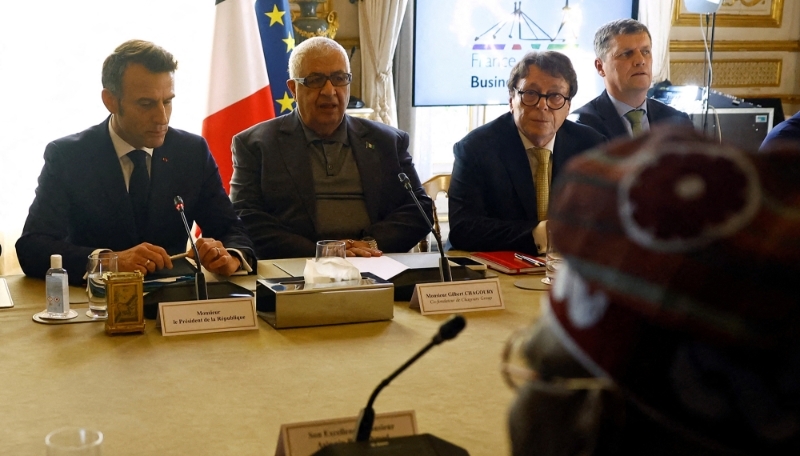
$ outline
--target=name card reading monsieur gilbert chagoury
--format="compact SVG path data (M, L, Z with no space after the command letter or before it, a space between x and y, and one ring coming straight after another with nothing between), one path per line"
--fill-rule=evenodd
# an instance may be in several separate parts
M275 456L310 456L325 446L337 443L353 442L355 438L355 429L358 417L336 419L287 424L281 426L279 439L277 445ZM372 439L381 439L416 435L417 431L415 412L412 410L395 412L376 414L371 435Z
M163 335L168 336L258 329L254 297L237 297L230 298L159 303L159 316Z
M449 282L426 283L416 285L410 304L410 308L419 308L422 315L433 314L447 314L458 312L493 310L503 310L504 306L498 278L489 279Z

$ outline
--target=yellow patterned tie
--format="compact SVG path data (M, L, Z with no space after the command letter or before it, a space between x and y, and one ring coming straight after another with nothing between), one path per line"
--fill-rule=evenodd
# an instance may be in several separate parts
M547 149L535 147L533 151L538 161L535 178L535 184L537 207L537 214L539 222L547 219L547 214L549 202L550 178L550 165L551 151Z
M641 109L635 109L628 112L624 115L627 118L631 125L633 136L637 136L639 134L643 131L642 119L645 113L645 111Z

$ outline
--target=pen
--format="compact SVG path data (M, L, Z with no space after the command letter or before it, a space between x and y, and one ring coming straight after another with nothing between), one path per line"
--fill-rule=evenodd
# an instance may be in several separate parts
M541 261L534 258L517 253L514 254L515 258L532 264L539 267L546 266L544 265L546 264Z
M187 257L188 253L189 252L185 252L178 254L169 256L170 260L174 260L183 258Z

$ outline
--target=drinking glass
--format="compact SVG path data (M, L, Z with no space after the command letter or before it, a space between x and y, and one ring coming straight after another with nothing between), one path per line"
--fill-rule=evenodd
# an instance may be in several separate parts
M335 240L322 240L317 242L316 247L316 261L320 261L322 258L329 257L335 257L346 258L346 252L345 241Z
M76 427L64 427L51 432L46 436L45 441L48 456L100 456L102 452L103 435L100 431Z
M89 309L86 314L89 317L95 319L105 319L107 316L107 302L104 275L108 273L114 273L118 272L118 258L117 254L110 252L102 252L90 255L89 254L87 266L87 293L89 305Z
M548 228L547 235L546 266L546 277L542 279L542 282L551 286L557 274L558 269L561 267L563 260L561 253L557 250L552 241L552 233Z

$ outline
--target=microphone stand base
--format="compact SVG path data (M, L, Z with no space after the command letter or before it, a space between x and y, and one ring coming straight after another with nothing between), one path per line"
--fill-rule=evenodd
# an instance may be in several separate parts
M421 434L411 436L372 440L368 442L354 442L333 444L325 447L313 454L313 456L370 456L374 455L387 456L468 456L468 452L462 448L430 434Z

